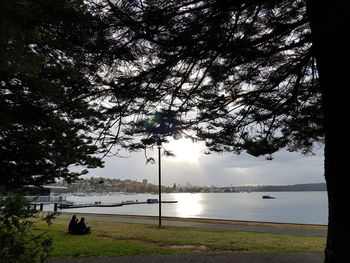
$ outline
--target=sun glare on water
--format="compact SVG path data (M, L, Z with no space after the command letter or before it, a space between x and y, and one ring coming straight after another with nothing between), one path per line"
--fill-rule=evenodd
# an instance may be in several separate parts
M202 148L201 144L197 143L193 143L190 139L180 139L178 140L172 140L164 146L165 149L172 152L176 156L174 157L167 157L168 160L177 161L187 162L191 162L193 163L198 162L200 154L201 154Z
M196 217L200 216L203 211L203 202L202 198L200 194L182 193L175 196L178 201L178 203L176 211L176 216L179 217Z

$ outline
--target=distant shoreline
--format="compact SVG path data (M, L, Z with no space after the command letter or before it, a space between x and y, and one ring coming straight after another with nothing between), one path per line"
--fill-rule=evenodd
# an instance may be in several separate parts
M307 184L303 184L285 185L269 185L253 186L251 187L251 191L258 192L299 192L304 191L302 192L309 191L327 191L326 183L311 183ZM240 187L236 187L236 189L238 188Z
M174 184L173 187L165 186L162 185L162 193L222 193L245 192L294 192L317 191L327 191L326 183L306 183L304 184L280 185L260 185L216 186L192 186L194 185L183 186ZM147 182L147 180L140 182L128 180L110 179L101 178L92 180L85 179L76 183L67 185L60 184L56 184L56 186L65 186L68 188L62 193L77 194L100 193L121 193L128 194L143 193L152 194L158 192L158 186Z

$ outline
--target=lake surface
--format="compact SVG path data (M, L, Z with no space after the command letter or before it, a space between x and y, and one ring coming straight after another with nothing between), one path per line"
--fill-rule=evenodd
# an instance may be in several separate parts
M327 199L327 192L276 192L266 193L262 192L240 193L180 193L162 194L162 201L166 200L171 201L175 200L179 203L162 203L162 216L193 218L227 219L232 220L258 221L292 223L313 224L327 224L327 212L328 208ZM120 207L98 207L71 209L65 209L61 211L69 212L138 215L158 216L158 204L138 204L136 205L128 205ZM123 201L136 201L143 202L150 198L158 198L158 195L148 194L114 194L110 195L79 196L68 195L67 200L80 204L92 203L100 200L102 204L119 203ZM262 199L262 195L270 195L277 199Z

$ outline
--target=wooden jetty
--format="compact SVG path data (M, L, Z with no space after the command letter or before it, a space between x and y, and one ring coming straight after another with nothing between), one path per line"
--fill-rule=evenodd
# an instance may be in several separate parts
M126 205L148 204L154 204L159 203L159 201L155 202L153 198L152 201L146 200L148 201L142 202L134 201L130 201L118 203L108 204L102 204L101 202L97 202L89 204L73 204L63 203L59 204L59 208L62 209L80 208L97 207L118 207ZM176 203L179 201L161 201L161 203Z

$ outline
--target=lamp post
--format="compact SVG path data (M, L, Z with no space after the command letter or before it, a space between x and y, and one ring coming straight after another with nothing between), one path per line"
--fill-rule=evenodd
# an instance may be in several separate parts
M150 114L151 117L146 119L144 124L145 126L145 130L146 130L148 134L152 134L153 138L156 139L157 146L158 150L158 169L159 183L158 187L159 195L158 201L159 205L159 229L161 226L161 201L162 203L161 194L161 154L162 138L164 138L168 132L166 131L169 130L169 126L164 119L165 115L161 112L156 112L158 113Z
M159 183L159 214L159 229L161 226L161 141L159 140L157 141L158 151L158 167Z

